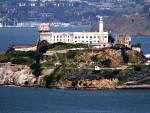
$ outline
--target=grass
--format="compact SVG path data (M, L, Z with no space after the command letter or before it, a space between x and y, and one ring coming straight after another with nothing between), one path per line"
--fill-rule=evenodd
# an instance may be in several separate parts
M50 46L48 50L62 50L76 48L88 48L88 45L86 44L78 44L64 43L55 43L51 45Z

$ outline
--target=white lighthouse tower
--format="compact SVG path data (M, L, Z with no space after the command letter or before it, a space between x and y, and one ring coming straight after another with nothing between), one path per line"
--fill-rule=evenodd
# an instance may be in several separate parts
M103 19L101 15L99 18L99 32L101 33L105 32L103 30Z
M99 18L99 33L103 33L104 32L103 27L103 20L102 16L99 16L99 15L95 17Z

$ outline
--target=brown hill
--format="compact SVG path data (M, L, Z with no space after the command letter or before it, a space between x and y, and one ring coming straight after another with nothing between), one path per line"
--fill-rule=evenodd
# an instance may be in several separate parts
M150 14L140 14L142 15L137 15L126 17L128 16L120 17L109 17L104 19L104 23L105 29L106 29L112 32L113 33L122 34L137 35L150 35ZM98 22L97 24L93 26L91 30L94 31L98 31Z

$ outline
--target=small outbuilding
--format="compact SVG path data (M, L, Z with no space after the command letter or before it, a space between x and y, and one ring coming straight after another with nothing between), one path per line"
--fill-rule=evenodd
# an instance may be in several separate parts
M8 45L10 46L7 48L12 48L16 51L36 51L37 49L37 44L32 44L34 45Z

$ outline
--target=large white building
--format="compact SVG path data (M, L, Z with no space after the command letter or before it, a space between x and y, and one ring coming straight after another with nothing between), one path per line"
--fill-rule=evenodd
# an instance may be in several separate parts
M50 31L47 26L49 26L45 24L41 24L39 27L39 39L40 41L45 40L49 42L50 43L55 43L59 42L66 43L72 43L77 44L75 43L91 44L99 45L104 46L108 44L108 32L104 32L103 27L103 21L102 17L100 17L99 22L99 32L50 32Z

